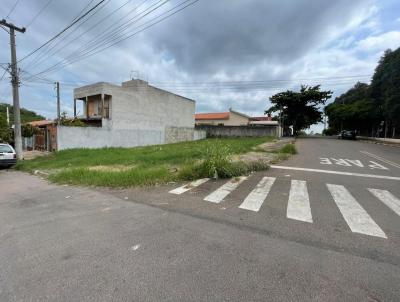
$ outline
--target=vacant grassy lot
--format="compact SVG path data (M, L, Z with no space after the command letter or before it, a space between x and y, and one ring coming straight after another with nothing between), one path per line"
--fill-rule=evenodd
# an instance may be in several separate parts
M254 149L259 145L274 140L270 136L260 138L213 139L165 145L130 148L74 149L57 152L49 156L37 158L32 160L19 162L16 168L20 170L32 172L36 170L46 171L49 175L49 179L58 183L78 184L114 187L125 187L141 185L148 185L213 176L217 173L219 177L231 177L247 173L253 170L258 170L268 168L262 163L232 163L229 159L231 155L245 153Z

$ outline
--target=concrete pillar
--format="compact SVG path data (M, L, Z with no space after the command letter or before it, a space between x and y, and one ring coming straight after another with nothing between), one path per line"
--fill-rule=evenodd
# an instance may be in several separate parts
M85 99L86 116L87 120L89 117L89 107L88 100L88 96L86 96Z
M74 118L76 118L76 100L74 97Z
M101 109L101 114L102 118L105 118L104 105L105 107L104 95L102 92L101 97L101 104L102 102Z

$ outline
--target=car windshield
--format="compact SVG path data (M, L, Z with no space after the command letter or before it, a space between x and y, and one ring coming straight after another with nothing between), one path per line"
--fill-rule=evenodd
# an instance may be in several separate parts
M0 153L13 153L13 151L11 147L7 145L0 145Z

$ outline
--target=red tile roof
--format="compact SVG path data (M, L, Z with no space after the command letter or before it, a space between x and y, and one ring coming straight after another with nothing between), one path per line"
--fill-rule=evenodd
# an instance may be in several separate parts
M26 123L29 124L34 127L38 127L43 126L54 124L56 122L49 120L41 120L37 121L34 121Z
M220 113L201 113L195 114L195 120L228 120L230 115L230 112L222 112Z

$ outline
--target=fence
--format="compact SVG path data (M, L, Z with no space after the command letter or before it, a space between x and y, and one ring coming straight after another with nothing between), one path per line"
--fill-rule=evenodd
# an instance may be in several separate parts
M196 126L196 130L201 130L206 132L206 137L254 137L271 136L280 137L280 127L275 125L259 127L251 126L223 126L201 125Z

